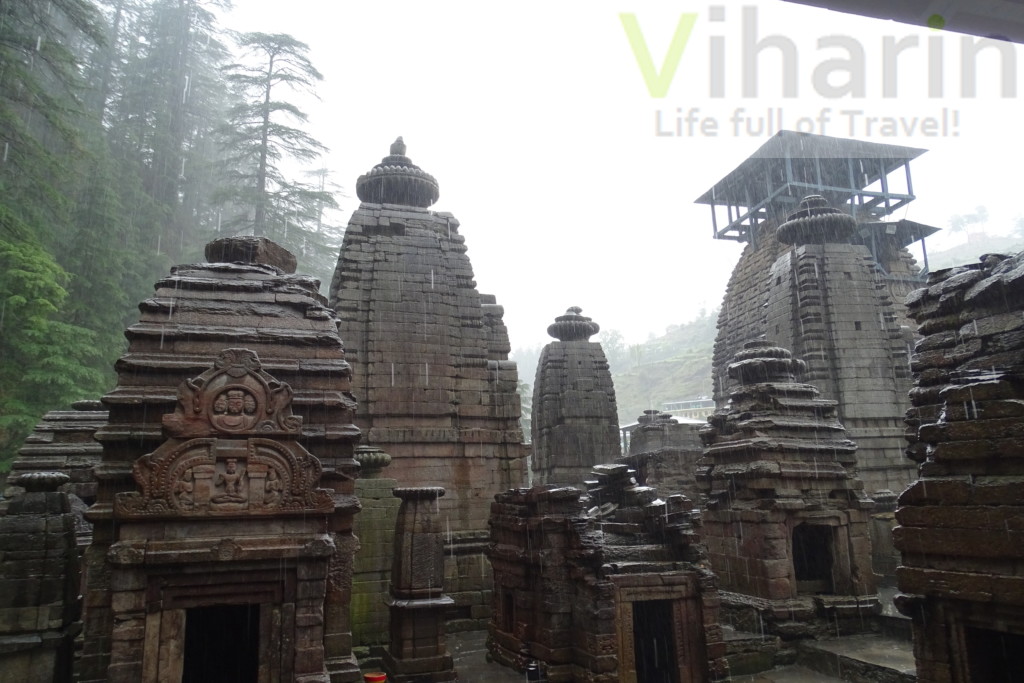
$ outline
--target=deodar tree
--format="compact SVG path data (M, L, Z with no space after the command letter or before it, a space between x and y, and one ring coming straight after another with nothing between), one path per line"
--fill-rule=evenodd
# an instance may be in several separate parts
M225 207L224 226L230 230L270 237L302 256L310 251L321 252L336 246L325 240L322 219L324 208L337 208L334 194L322 182L312 183L296 180L301 165L314 163L326 150L325 146L298 126L307 122L307 115L294 103L283 99L288 95L315 95L314 87L323 77L309 59L307 45L287 34L247 33L237 39L246 60L227 67L228 79L237 92L238 100L229 112L228 121L222 130L226 155L225 186L218 197ZM308 261L302 260L302 270L315 270Z

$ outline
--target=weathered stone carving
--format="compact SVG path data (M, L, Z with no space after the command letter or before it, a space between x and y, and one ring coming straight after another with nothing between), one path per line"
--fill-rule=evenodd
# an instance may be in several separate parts
M164 417L164 429L172 438L151 454L141 457L133 464L133 476L141 491L118 494L115 508L118 515L129 516L231 514L241 512L329 512L333 507L328 492L315 488L321 476L320 463L294 440L299 434L302 419L291 414L291 389L262 370L257 354L245 349L227 349L220 354L212 369L181 384L177 411ZM274 434L292 438L275 440L266 437Z
M202 631L208 609L238 625L239 657L244 652L252 680L352 683L362 679L353 656L349 615L352 557L359 543L350 530L359 505L353 489L358 463L350 457L360 432L352 423L356 403L350 391L351 372L333 313L318 292L319 282L308 276L286 274L295 258L264 238L226 238L211 246L209 258L217 262L175 266L140 306L141 319L126 331L130 348L117 362L118 385L102 399L110 417L95 435L104 450L96 469L97 500L87 513L94 526L92 543L86 552L84 642L76 676L84 683L153 683L183 679L183 671L203 662L189 654L188 632ZM242 612L220 609L225 605L248 605Z

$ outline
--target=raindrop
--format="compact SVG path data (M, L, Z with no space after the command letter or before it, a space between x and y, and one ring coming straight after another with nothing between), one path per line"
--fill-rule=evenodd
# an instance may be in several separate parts
M9 150L9 144L10 143L6 142L4 143L3 162L7 163L8 158Z

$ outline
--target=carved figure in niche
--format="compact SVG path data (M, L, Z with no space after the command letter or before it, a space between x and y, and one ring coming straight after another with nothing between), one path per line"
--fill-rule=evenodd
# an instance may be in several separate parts
M177 498L180 506L186 509L191 509L194 503L193 494L194 488L193 473L192 468L187 468L180 477L174 484L173 492Z
M243 476L245 472L244 468L239 468L237 464L237 459L233 458L227 459L224 472L217 475L214 484L218 487L223 487L225 493L215 496L210 501L214 503L242 503L246 502L246 498L242 493L242 488ZM241 396L238 401L241 402Z
M283 485L275 469L270 468L265 484L264 504L268 507L276 507L280 503L283 489Z
M257 403L255 397L246 390L239 388L233 388L220 393L213 402L213 414L212 419L219 428L234 431L251 428L255 422L255 414L257 410Z

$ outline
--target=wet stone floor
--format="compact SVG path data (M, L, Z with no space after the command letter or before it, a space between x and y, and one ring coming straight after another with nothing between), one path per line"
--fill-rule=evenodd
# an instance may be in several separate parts
M496 663L488 662L486 656L486 631L473 631L448 634L447 641L461 683L522 683L527 680L525 675ZM797 666L789 666L753 675L730 678L735 683L841 683L840 679L834 678Z
M914 662L910 643L879 636L853 636L830 641L822 641L811 646L821 656L833 658L840 671L846 667L840 660L853 664L858 662L871 668L877 667L876 671L887 670L889 675L878 680L913 680ZM461 683L521 683L527 680L526 675L487 660L486 631L449 633L447 641ZM729 678L734 683L842 683L842 679L803 667L794 665L755 674Z

